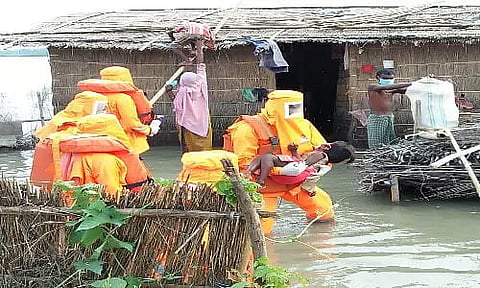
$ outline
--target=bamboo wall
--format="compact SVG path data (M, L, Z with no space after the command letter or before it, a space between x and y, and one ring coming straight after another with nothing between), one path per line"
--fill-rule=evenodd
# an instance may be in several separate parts
M53 80L53 87L55 112L62 110L79 90L75 87L78 81L90 78L99 78L99 71L107 66L118 65L130 68L136 86L145 90L151 98L177 69L176 63L181 62L173 53L161 50L131 51L116 49L79 49L75 48L57 49L51 48L50 52ZM239 114L253 114L261 108L262 103L251 103L243 101L241 90L245 88L263 87L269 89L275 89L275 75L258 67L258 61L254 55L252 47L236 47L231 49L212 52L207 50L205 57L209 90L210 104L210 111L214 133L214 146L221 146L221 136L227 126L231 124ZM175 128L171 102L165 94L154 104L154 113L166 115L167 122L162 126L159 134L152 139L152 145L178 145L177 133Z
M349 103L349 70L344 68L345 67L343 63L344 59L342 59L341 63L338 68L339 69L338 73L337 88L336 101L334 121L334 133L335 140L345 140L350 141L352 140L350 136L351 134L351 117L348 112L350 108ZM340 49L342 53L343 57L343 49Z
M480 45L472 45L429 43L421 46L403 44L391 45L368 45L360 47L356 46L349 46L349 53L350 76L349 85L349 100L350 110L366 109L368 114L368 101L367 91L368 85L376 82L375 73L367 74L362 73L362 65L374 65L376 69L383 68L383 60L394 60L395 69L397 82L414 81L433 73L440 80L450 79L454 82L456 94L464 93L468 101L473 102L476 108L480 106ZM402 136L413 131L413 120L407 96L394 95L394 103L395 125L397 135ZM356 125L352 130L352 136L357 146L366 147L366 128Z

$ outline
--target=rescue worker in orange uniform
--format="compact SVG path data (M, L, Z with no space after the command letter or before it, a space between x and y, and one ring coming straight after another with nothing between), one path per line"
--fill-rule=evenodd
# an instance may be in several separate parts
M142 123L139 118L146 115L139 115L136 102L133 100L134 94L140 93L143 98L143 91L139 89L135 86L129 69L121 66L112 66L100 70L101 79L90 79L79 82L77 86L83 91L93 91L107 96L108 100L108 111L117 117L130 140L131 145L136 153L140 154L145 152L150 149L147 140L147 136L152 136L158 133L161 121L156 119L149 121L145 121L145 123L150 122L148 126ZM151 110L151 105L147 102L146 105L150 105Z
M108 195L117 196L124 187L137 192L141 185L152 180L151 174L141 161L138 154L133 151L130 140L114 114L106 114L108 98L101 94L90 91L84 91L77 94L73 100L67 105L65 109L56 114L46 125L38 129L35 134L40 140L35 149L31 178L33 184L50 190L54 182L61 180L74 180L77 185L88 183L94 183L103 184Z
M227 129L229 138L225 138L225 149L234 152L238 157L239 170L245 172L252 160L257 156L266 153L288 154L288 143L297 143L299 156L311 152L326 141L316 128L307 120L303 116L303 94L297 91L285 90L277 90L270 93L263 109L256 116L243 116ZM301 188L301 184L279 184L267 177L264 188L260 189L264 199L264 211L276 211L278 197L295 204L306 212L307 219L329 220L334 216L333 206L330 196L319 187L315 187L315 193L309 193ZM274 223L274 218L262 218L264 234L270 234ZM278 175L283 167L273 167L271 174Z

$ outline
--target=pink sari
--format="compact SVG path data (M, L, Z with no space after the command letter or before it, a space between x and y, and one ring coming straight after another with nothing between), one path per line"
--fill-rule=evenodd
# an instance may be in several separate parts
M177 125L183 127L193 133L203 137L206 137L208 133L209 123L208 93L205 66L205 64L201 63L197 65L197 73L189 72L185 72L180 78L178 90L174 100L175 116Z

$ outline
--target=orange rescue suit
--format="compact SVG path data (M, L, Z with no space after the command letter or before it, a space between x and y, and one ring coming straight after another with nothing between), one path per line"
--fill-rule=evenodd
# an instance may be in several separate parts
M128 93L132 93L138 90L139 94L141 90L135 87L129 69L118 66L103 68L100 72L102 79L91 79L80 81L77 85L82 91L93 91L107 96L108 100L108 111L116 116L129 138L134 151L139 154L146 152L149 148L147 137L151 132L150 127L139 120L136 103Z
M284 91L278 90L269 94L269 99L266 104L266 108L257 116L265 122L261 126L267 125L273 134L279 141L276 151L285 154L289 151L285 151L289 141L299 143L299 153L301 154L313 151L314 147L326 142L324 138L310 122L302 117L295 120L282 121L283 104L291 102L302 101L304 96L301 93L293 91ZM260 190L263 196L265 204L264 209L268 211L276 211L277 205L277 196L295 204L306 212L308 218L318 218L321 220L331 219L334 215L333 206L330 196L324 191L318 187L315 188L316 195L311 197L302 189L300 184L289 185L276 183L269 178L266 179L265 188ZM269 146L265 139L261 139L256 131L264 128L254 127L253 121L237 121L231 126L227 130L230 134L233 151L238 157L240 171L245 172L247 167L254 158L267 150L261 147ZM262 218L263 229L265 234L270 234L274 223L274 218ZM280 167L274 167L272 174L279 174Z

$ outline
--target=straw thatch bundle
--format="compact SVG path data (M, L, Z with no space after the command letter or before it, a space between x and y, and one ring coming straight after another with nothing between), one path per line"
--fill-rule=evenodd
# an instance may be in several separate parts
M368 150L361 163L360 178L360 192L390 191L390 181L392 177L398 177L399 188L402 196L410 195L414 200L473 198L479 197L467 171L459 158L455 158L446 164L439 167L432 167L431 164L443 158L456 152L448 137L436 140L416 137L409 139L400 139L394 144L374 149ZM451 131L462 151L479 144L478 137L480 130L479 124L466 128ZM476 176L480 178L480 151L476 151L465 156L470 163Z
M135 242L135 248L133 252L120 249L105 255L104 276L121 276L128 275L149 278L160 274L164 276L159 282L164 283L210 286L227 281L227 274L230 270L240 268L243 257L248 234L243 217L208 185L188 186L177 182L165 187L154 184L144 187L140 194L125 194L117 206L122 213L133 215L129 222L116 230L114 236L123 241ZM21 184L14 180L0 179L0 252L0 287L55 287L75 271L72 264L90 252L68 243L69 230L64 223L76 219L79 215L61 205L57 192L47 193L32 190L28 184ZM83 285L87 280L77 277L71 280L70 284Z

